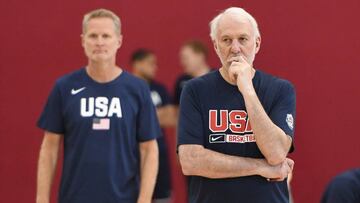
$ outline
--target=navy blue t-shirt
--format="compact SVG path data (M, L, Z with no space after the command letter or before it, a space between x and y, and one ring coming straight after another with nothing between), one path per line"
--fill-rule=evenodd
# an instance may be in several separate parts
M359 203L360 201L360 168L356 169L354 169L341 174L337 176L330 182L325 191L322 198L321 203Z
M38 126L47 131L64 135L64 158L59 197L59 203L121 202L128 203L136 202L139 193L140 163L139 142L156 139L160 134L160 130L154 106L151 100L149 88L145 82L124 71L115 79L107 83L99 83L91 79L83 68L57 80L38 122Z
M264 158L256 144L256 140L251 127L246 110L243 97L236 86L228 83L223 79L218 69L199 78L193 79L187 82L181 96L180 105L180 114L178 130L178 145L189 144L196 144L201 145L208 149L225 154L243 157L258 158ZM269 182L262 176L251 176L234 178L214 179L198 176L190 176L189 187L189 199L190 203L215 203L222 202L233 203L237 202L252 203L280 203L289 201L288 190L286 181L276 182ZM294 133L295 103L295 94L294 89L290 82L272 76L261 71L257 70L253 79L253 83L256 92L266 112L274 123L279 127L288 135L293 137Z
M151 95L152 100L155 107L160 107L168 105L171 103L171 99L168 92L165 87L165 86L157 82L153 81L152 80L149 84Z
M153 197L155 199L159 199L166 198L170 197L171 193L171 182L169 160L168 151L165 138L166 137L162 136L157 138L158 145L159 149L159 168L155 187ZM150 88L151 96L153 103L156 108L160 108L170 104L171 100L169 94L166 89L163 85L152 80L149 84ZM165 132L162 128L162 134L165 135Z
M174 92L173 104L175 105L179 105L180 101L180 99L181 93L187 81L188 81L193 78L191 75L185 74L181 74L177 79L175 83Z

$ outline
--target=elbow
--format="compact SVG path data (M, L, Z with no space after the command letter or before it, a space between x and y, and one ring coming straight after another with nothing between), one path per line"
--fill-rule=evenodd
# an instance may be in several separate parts
M266 153L266 154L264 153L266 159L269 164L274 166L280 164L286 160L291 144L291 142L288 142L285 147L280 146L276 147L275 147L271 150Z
M268 163L269 164L273 166L278 165L285 161L287 154L285 153L275 153L267 157L266 158L266 159Z
M285 159L275 158L270 158L268 159L267 160L268 164L274 166L281 164Z
M186 167L185 167L182 163L181 168L183 175L188 176L194 175L191 173L191 172L190 168Z

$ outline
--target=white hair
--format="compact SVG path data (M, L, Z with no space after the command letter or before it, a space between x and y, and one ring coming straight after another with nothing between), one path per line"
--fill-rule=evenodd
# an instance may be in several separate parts
M232 14L237 16L240 18L249 20L250 24L253 26L255 37L260 37L260 32L256 21L254 17L242 8L236 7L231 7L221 12L216 16L213 19L209 24L210 28L210 36L212 40L215 40L216 38L218 26L220 20L224 14Z

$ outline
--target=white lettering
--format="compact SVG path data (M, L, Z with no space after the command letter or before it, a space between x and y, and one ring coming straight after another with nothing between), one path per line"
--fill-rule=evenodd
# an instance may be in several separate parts
M108 98L104 97L100 97L94 98L95 97L91 97L89 98L81 98L80 103L80 113L82 117L91 117L95 115L97 117L112 117L115 113L120 119L122 116L122 111L120 103L120 99L116 97L112 98L110 102Z
M89 98L88 99L88 106L87 103L87 99L85 98L81 98L81 116L84 117L91 117L94 113L94 99L95 98L91 97Z
M112 117L114 115L112 114L117 114L117 117L121 118L122 116L122 112L120 103L120 99L115 97L116 98L113 98L110 104L108 115L108 117Z
M97 97L95 101L95 107L96 107L95 111L95 115L98 117L105 117L107 115L108 109L108 98L104 97Z

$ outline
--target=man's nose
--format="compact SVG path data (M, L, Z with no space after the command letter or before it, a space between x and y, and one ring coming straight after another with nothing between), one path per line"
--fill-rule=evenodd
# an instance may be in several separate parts
M241 52L241 45L238 40L233 40L231 46L231 51L232 53L236 53L237 54Z
M100 46L104 44L104 39L100 36L96 38L96 45Z

